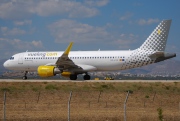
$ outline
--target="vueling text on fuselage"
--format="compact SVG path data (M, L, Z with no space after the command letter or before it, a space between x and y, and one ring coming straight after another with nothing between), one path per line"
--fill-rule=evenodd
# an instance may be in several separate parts
M57 52L36 52L32 53L28 53L28 56L34 56L32 57L37 56L43 56L41 57L50 56L57 56L58 55Z

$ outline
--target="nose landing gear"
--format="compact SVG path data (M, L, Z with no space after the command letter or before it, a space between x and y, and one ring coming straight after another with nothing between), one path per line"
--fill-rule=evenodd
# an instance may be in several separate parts
M28 71L25 71L24 76L23 75L22 79L25 80L27 79L27 75Z

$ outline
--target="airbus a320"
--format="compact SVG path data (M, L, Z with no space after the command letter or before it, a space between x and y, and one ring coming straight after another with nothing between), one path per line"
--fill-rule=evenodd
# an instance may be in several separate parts
M49 77L57 75L55 74L60 74L73 80L77 80L77 75L81 74L85 74L83 78L86 80L90 80L91 78L88 72L97 71L109 71L122 70L134 68L139 67L158 62L175 57L176 57L176 53L171 53L165 52L165 49L169 31L171 23L171 20L164 20L160 22L160 23L140 47L134 50L127 50L123 51L119 50L115 51L70 51L72 47L73 43L72 41L64 52L57 51L45 52L24 52L16 54L11 57L3 64L5 68L11 70L20 71L24 71L23 79L27 79L27 73L33 71L37 71L38 75L42 77Z

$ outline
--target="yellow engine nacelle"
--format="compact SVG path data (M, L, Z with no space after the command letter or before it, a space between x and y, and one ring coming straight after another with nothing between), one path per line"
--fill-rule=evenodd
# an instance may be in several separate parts
M39 66L37 70L39 76L44 77L49 77L57 75L56 74L60 73L60 70L54 66Z
M71 73L72 72L64 72L60 74L65 77L70 77Z

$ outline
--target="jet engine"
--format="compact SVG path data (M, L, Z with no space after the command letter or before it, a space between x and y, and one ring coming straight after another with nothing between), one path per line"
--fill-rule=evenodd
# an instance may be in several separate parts
M58 74L62 72L57 68L54 66L39 66L37 70L39 76L43 77L47 77L56 76L54 75Z

